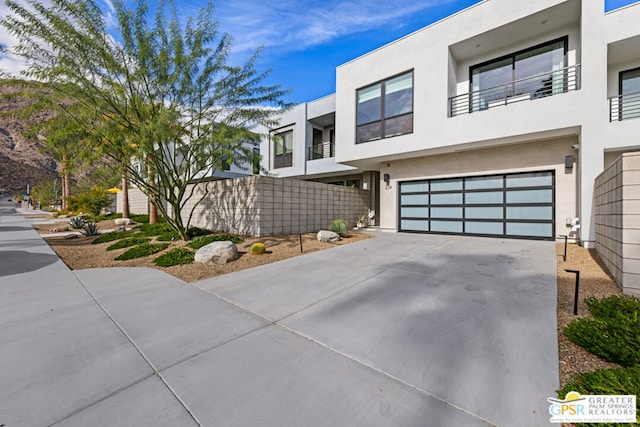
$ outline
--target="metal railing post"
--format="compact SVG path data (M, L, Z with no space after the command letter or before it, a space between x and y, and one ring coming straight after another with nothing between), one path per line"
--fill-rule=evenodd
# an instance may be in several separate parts
M567 256L567 247L568 235L559 235L559 237L564 237L564 246L563 261L566 262Z

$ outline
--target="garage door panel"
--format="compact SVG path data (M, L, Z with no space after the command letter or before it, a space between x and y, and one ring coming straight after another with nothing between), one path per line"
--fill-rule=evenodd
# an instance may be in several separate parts
M446 233L542 239L552 240L555 227L554 209L555 187L554 171L547 171L460 178L436 180L427 180L399 183L400 192L399 225L400 231L410 231L434 233Z

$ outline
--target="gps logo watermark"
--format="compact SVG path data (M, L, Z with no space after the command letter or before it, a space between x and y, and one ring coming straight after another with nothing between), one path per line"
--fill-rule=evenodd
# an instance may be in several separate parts
M554 423L579 422L600 422L604 423L608 422L631 423L636 423L636 395L588 395L582 396L578 393L573 391L567 394L564 400L552 398L547 399L551 404L549 408L550 422Z

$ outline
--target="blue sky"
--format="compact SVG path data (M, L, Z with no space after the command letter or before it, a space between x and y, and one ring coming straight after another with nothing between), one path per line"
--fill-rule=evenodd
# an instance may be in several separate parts
M221 30L234 36L233 60L241 62L260 46L264 48L258 65L259 69L273 69L267 82L271 84L279 84L292 91L285 100L297 103L313 100L335 92L335 67L381 46L479 2L479 0L387 0L383 1L365 0L280 0L276 1L254 0L216 0L216 15ZM177 0L178 13L184 17L197 15L197 9L207 0L194 0L183 2ZM0 54L0 68L13 71L21 68L19 59ZM605 0L605 10L611 10L633 3L638 0ZM13 45L13 38L0 29L0 45ZM101 0L105 6L105 14L109 12L109 0ZM3 0L0 6L0 13L5 14L6 8ZM149 0L152 5L157 0Z

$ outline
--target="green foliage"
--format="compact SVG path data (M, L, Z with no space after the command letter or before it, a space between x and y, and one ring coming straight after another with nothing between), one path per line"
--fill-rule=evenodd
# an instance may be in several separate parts
M250 251L252 254L263 255L266 249L265 245L262 243L254 243L250 248Z
M242 243L244 241L237 236L228 234L217 234L215 235L201 236L188 243L187 246L188 246L194 249L198 249L206 245L215 241L230 241L236 244Z
M588 373L578 374L558 392L559 398L564 399L567 393L574 390L582 395L640 395L640 365L628 368L600 370ZM582 423L577 426L587 427L606 426L619 426L617 427L629 426L630 424L609 423L605 424L601 423ZM636 414L640 414L640 399L636 399Z
M139 236L134 236L120 240L113 244L107 247L106 250L108 251L125 248L139 245L141 244L150 242L152 238Z
M99 235L100 231L96 223L88 223L84 225L82 229L82 233L86 236L92 236Z
M346 222L344 220L340 219L334 219L329 226L329 230L334 232L342 236L346 235L348 231L348 226Z
M95 186L87 192L68 197L67 201L69 209L76 212L80 211L89 212L96 217L100 215L101 211L112 204L112 199L102 188Z
M118 240L132 236L134 233L130 231L125 231L123 232L111 232L100 235L100 236L92 241L92 244L98 244Z
M180 235L176 232L166 232L161 234L155 239L158 241L169 241L169 242L173 241L180 240Z
M195 237L209 235L213 233L209 230L197 227L189 227L186 232L186 236L190 239L191 239Z
M163 267L168 267L176 265L188 264L193 263L194 259L194 252L188 249L184 248L176 248L171 250L166 253L161 255L154 260L154 264Z
M77 229L81 229L85 226L85 222L84 218L80 216L75 216L77 217L72 217L69 222L69 224L72 228Z
M227 162L241 166L252 163L254 156L252 143L257 145L261 138L253 130L257 126L272 128L278 124L273 108L283 111L292 106L281 100L286 93L278 86L269 86L264 83L268 73L256 71L257 51L244 65L230 65L232 36L219 33L212 1L192 19L180 23L175 0L159 2L153 16L149 10L149 2L135 2L135 9L129 9L125 0L113 0L113 12L100 10L100 2L88 0L59 1L31 0L7 0L5 13L0 23L18 41L13 51L29 64L27 74L30 79L49 85L81 109L63 108L60 114L69 116L83 134L75 138L65 138L76 130L73 126L60 126L66 130L64 141L86 141L90 151L110 157L115 165L125 169L132 182L151 199L166 202L157 204L160 213L167 217L167 206L177 215L167 219L184 239L195 209L205 195L190 190L189 185L218 170ZM131 158L144 161L146 167L140 170L131 162L122 161ZM106 23L105 16L113 17L115 22ZM184 222L181 213L189 218Z
M43 209L55 203L57 196L60 196L60 186L56 180L47 180L49 181L42 182L32 187L30 193L31 199L40 204Z
M166 223L159 223L153 224L142 224L139 229L141 235L148 236L148 237L155 236L159 236L168 233L174 233L174 231L170 224Z
M128 250L115 258L115 260L127 260L139 258L152 255L165 249L169 246L169 243L161 243L155 244L147 243L143 243Z
M131 214L130 217L131 220L138 223L148 224L149 222L149 215L147 214ZM158 219L158 223L166 222L165 221L163 217L159 217Z
M625 296L613 296L599 300L592 297L585 300L593 317L591 320L585 318L572 321L565 329L565 335L573 342L583 347L592 353L609 361L618 363L625 366L631 366L640 364L640 302L637 298Z

